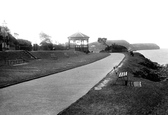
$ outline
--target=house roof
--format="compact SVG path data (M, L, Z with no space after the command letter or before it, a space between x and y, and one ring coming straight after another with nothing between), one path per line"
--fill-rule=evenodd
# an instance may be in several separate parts
M89 36L86 35L80 32L76 32L78 33L75 33L68 37L68 39L89 39Z

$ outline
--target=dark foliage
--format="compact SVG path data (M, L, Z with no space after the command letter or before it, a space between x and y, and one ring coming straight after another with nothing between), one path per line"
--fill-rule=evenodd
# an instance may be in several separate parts
M3 39L3 36L1 34L0 36L0 41L4 40Z
M43 32L42 31L39 35L42 41L41 41L40 45L40 49L43 50L53 50L53 44L50 38L52 37L47 34Z
M16 48L17 45L18 45L18 42L15 37L10 33L10 31L8 27L2 27L0 26L0 45L1 45L1 43L6 43L6 45L9 45L10 47L13 47ZM4 28L5 31L1 31L1 28ZM2 50L2 47L0 46L1 47L0 50ZM6 32L5 31L6 31ZM6 48L5 48L6 49Z
M162 80L162 78L160 72L159 72L162 67L157 63L156 62L152 62L152 61L146 58L141 54L135 52L134 54L135 56L131 58L129 58L128 65L130 65L126 68L129 70L131 70L132 74L133 72L134 77L142 78L157 82ZM130 69L133 67L134 67L134 69ZM132 63L135 62L137 63Z
M33 44L33 50L36 51L39 49L39 45L37 44Z
M159 69L160 67L158 63L154 62L153 62L150 60L146 58L144 60L146 61L140 62L138 63L149 68L154 69Z
M30 41L22 39L19 39L17 40L19 44L19 49L22 50L26 50L31 51L32 49L32 45Z
M128 49L124 46L120 45L113 43L115 44L110 45L112 46L107 46L105 49L105 51L114 52L126 52L127 50Z
M147 79L152 81L156 81L155 82L161 81L161 77L158 75L157 71L151 70L148 68L144 68L146 67L143 68L139 71L137 71L133 73L135 76L136 77Z
M55 45L57 44L53 44L53 49L56 50L65 50L67 48L63 45L61 44Z
M40 48L42 50L53 50L53 44L52 43L42 42L39 44L41 45Z

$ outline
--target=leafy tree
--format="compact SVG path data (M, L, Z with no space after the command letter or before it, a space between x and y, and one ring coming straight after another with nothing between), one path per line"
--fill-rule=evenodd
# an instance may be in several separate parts
M26 50L31 51L32 49L32 45L30 41L22 39L17 39L18 43L20 48L18 49L22 50Z
M5 39L7 37L10 32L9 28L8 27L0 26L0 35L4 37Z
M53 44L53 49L56 50L65 50L67 48L62 44Z
M33 50L35 51L39 50L39 45L37 44L33 44Z
M16 47L18 44L19 46L19 44L16 38L10 34L9 35L8 43L7 44L11 46L9 47Z
M50 38L52 37L47 34L43 32L42 31L39 35L41 40L42 40L40 44L41 45L41 49L44 50L53 50L53 44Z
M124 46L113 43L112 45L105 48L105 51L116 52L123 52L127 51L127 48Z
M15 47L17 44L18 43L16 39L14 39L16 38L12 36L8 27L0 26L0 43L6 43L7 46L10 46L8 45ZM1 48L0 50L2 50Z
M53 44L52 43L48 43L44 41L43 41L39 44L41 45L41 49L44 50L52 50L53 48Z
M1 33L1 29L0 32L0 44L4 39L4 38L2 34Z

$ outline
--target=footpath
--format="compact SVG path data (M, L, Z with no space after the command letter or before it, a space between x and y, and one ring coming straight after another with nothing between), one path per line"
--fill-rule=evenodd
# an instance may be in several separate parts
M90 64L72 69L67 71L62 72L38 79L22 83L1 89L0 90L0 114L7 115L27 115L25 114L32 115L55 115L64 109L84 95L96 84L105 77L108 72L114 67L119 64L124 57L124 55L122 54L114 53L109 56L105 58Z
M10 65L0 66L0 88L8 87L9 86L24 82L36 79L64 71L81 66L97 61L106 57L110 55L107 53L102 53L78 54L79 52L75 54L72 52L68 52L72 54L69 54L65 52L57 52L53 51L53 52L32 52L33 54L35 53L38 58L40 58L40 59L28 61L25 63ZM63 54L67 54L69 56L67 57ZM55 59L55 58L56 54L58 58ZM54 58L51 56L54 55ZM15 55L15 52L11 52L14 53ZM17 54L20 52L16 53Z

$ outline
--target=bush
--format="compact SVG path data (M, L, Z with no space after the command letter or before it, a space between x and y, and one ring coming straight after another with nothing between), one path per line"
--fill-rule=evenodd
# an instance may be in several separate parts
M21 50L26 50L31 51L32 49L32 45L30 41L22 39L18 39L17 41L18 41L20 51Z
M128 51L126 47L119 45L115 44L110 45L112 46L107 46L105 49L105 51L116 52L124 52Z

